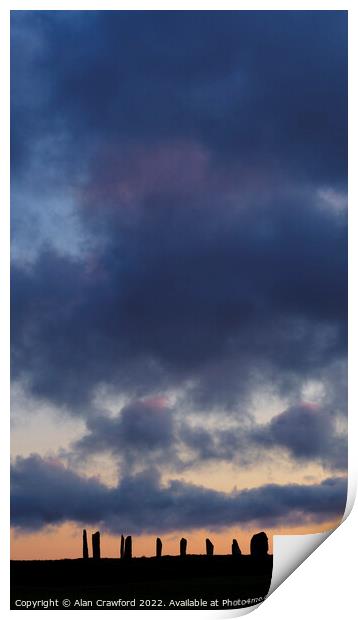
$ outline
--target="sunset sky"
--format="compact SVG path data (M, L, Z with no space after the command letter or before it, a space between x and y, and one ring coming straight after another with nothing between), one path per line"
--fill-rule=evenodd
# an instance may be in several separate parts
M218 553L229 553L233 536L247 554L252 533L262 530L272 534L318 532L333 526L343 513L346 499L347 215L347 13L343 11L132 12L13 11L11 20L12 304L12 557L17 559L80 557L82 528L101 529L103 555L118 556L120 534L132 534L134 555L153 555L155 536L163 537L163 553L178 553L180 536L188 536L188 552L204 553L205 537L210 536Z

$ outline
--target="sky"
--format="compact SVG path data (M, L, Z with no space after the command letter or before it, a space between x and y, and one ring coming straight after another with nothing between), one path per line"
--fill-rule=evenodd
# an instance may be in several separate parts
M343 515L346 498L347 438L347 11L13 11L11 18L11 265L12 461L11 471L12 557L19 559L73 557L81 555L81 529L101 530L106 555L117 555L120 534L133 535L135 555L153 555L155 535L164 538L163 553L176 553L183 532L189 539L188 552L202 553L208 532L217 552L228 553L234 536L246 553L251 535L260 529L272 534L318 532L331 527Z

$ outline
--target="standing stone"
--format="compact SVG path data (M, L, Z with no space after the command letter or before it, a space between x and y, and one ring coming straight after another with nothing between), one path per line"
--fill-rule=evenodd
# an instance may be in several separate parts
M256 534L251 538L250 547L250 552L252 557L258 558L262 558L267 556L268 550L268 538L265 532L261 532Z
M214 550L214 546L210 539L206 538L206 554L209 556L213 556Z
M88 550L87 536L87 532L84 528L83 533L83 559L88 559L89 555Z
M236 539L233 539L232 544L232 555L234 556L238 556L242 554L241 550L238 543Z
M187 540L184 538L183 537L180 541L180 556L182 557L186 556L187 544Z
M120 558L122 558L124 557L125 543L125 539L123 534L121 535L120 552Z
M160 538L157 538L156 541L156 557L161 557L162 553L162 542Z
M131 536L127 536L125 539L124 550L124 557L125 559L129 559L132 558L132 538Z
M98 531L93 534L92 535L92 544L93 558L96 559L100 559L100 532Z

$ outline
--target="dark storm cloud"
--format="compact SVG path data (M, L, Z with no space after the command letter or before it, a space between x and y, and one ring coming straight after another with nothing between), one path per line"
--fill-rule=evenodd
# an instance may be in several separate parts
M262 376L287 390L301 379L321 374L332 361L346 356L346 231L344 222L337 221L335 214L320 211L305 193L299 200L288 196L275 204L242 208L220 204L195 206L192 199L141 206L134 211L118 208L107 216L104 209L96 213L99 225L107 222L107 242L103 251L85 261L61 257L50 251L40 256L35 264L27 268L14 267L12 275L13 307L12 332L13 378L26 378L34 393L79 411L88 404L96 385L106 383L125 393L140 396L182 386L190 379L190 399L210 409L215 406L236 407L239 394L243 397Z
M272 418L268 424L259 426L251 432L250 436L253 441L266 447L282 447L287 449L292 457L300 461L316 459L339 469L345 469L347 465L347 446L346 435L339 435L335 430L335 422L332 417L318 407L303 404L303 405L293 407Z
M61 136L66 155L61 164L68 169L84 165L82 160L94 153L99 143L163 140L181 138L196 140L214 151L218 160L237 160L243 162L273 161L298 177L346 184L347 70L347 13L343 11L244 11L96 12L14 11L12 15L13 162L24 167L35 143L47 136Z
M329 11L245 12L12 12L12 94L13 182L18 191L14 209L26 213L31 196L26 191L32 161L36 160L31 185L57 194L61 185L71 188L78 221L88 237L87 251L76 259L56 253L48 233L48 249L38 249L33 264L14 263L12 274L12 378L23 381L31 392L75 413L93 418L93 396L98 386L107 386L131 399L178 389L184 391L188 410L218 410L245 411L245 398L265 382L286 393L294 391L306 377L322 379L337 360L346 359L346 220L320 197L321 185L335 201L343 201L346 182L346 13ZM121 421L119 431L123 445L125 431ZM31 227L30 243L38 243Z
M157 465L169 462L173 464L176 460L174 419L171 411L166 405L164 399L157 398L144 401L136 401L124 406L118 416L110 417L103 415L92 416L87 423L88 433L74 444L74 454L89 456L101 452L109 452L121 460L121 471L132 471L134 466L140 467L147 466L151 462Z
M228 462L245 467L264 462L273 453L278 457L281 451L288 453L291 459L297 463L317 463L330 470L344 471L347 466L347 444L346 435L336 429L334 416L317 406L306 404L297 405L273 417L268 424L238 423L223 427L219 417L213 427L183 421L182 413L169 408L159 398L147 401L137 401L124 406L117 416L95 415L87 420L87 433L72 445L72 450L65 454L70 460L87 458L102 452L111 454L119 464L122 473L131 474L151 465L164 468L168 471L180 471L193 468L206 462Z
M347 146L347 13L330 11L244 12L139 12L16 11L12 13L12 152L13 244L11 345L13 378L32 394L85 419L87 432L73 447L73 463L97 452L109 452L123 476L115 487L107 487L96 478L85 478L58 462L35 456L17 459L12 466L12 525L29 531L69 521L98 524L112 533L170 531L184 528L321 523L344 513L347 480L336 477L311 485L270 485L225 493L171 479L165 486L159 476L212 461L252 465L271 451L284 453L297 463L314 462L337 472L345 467L345 446L333 423L345 410L346 377L334 371L346 361L347 269L346 182ZM319 410L296 404L259 427L250 416L251 395L265 392L266 385L292 402L300 402L303 382L316 379L327 387ZM99 395L109 393L126 404L117 415L107 416Z
M328 519L338 517L343 514L346 500L346 478L328 478L319 484L305 485L290 484L286 485L271 484L256 488L228 493L220 492L174 480L163 486L157 473L153 470L136 476L125 478L114 488L107 487L94 478L84 478L53 461L45 461L35 454L27 458L18 458L12 467L12 492L11 505L13 526L27 530L36 530L48 525L55 525L68 521L83 523L100 523L103 528L114 533L128 532L135 533L155 532L159 530L163 532L201 527L216 528L235 525L246 527L251 524L262 524L266 527L283 523L322 522Z

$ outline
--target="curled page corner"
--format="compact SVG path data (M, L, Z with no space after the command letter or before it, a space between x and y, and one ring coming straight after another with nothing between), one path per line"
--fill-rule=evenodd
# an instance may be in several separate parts
M273 535L273 566L271 583L267 598L271 594L302 564L331 534L337 530L340 526L348 517L353 507L356 496L357 484L353 476L348 477L347 497L345 510L341 520L335 528L319 533L296 535Z
M273 538L273 569L270 590L269 588L268 597L318 548L336 529L336 528L319 533L296 535L275 535Z
M349 489L345 511L341 521L336 527L319 533L297 535L273 535L273 566L271 584L266 599L333 533L337 530L349 515L354 505L356 485L352 485ZM231 610L215 617L239 617L250 613L262 605L263 601L255 605L241 609Z
M347 480L347 497L345 510L342 519L341 524L347 519L351 512L356 498L357 492L357 472L355 467L353 473L353 463L349 462L349 474Z
M273 535L273 563L272 576L270 588L266 598L267 598L298 568L325 540L338 528L334 528L323 532L313 534L291 535ZM261 605L264 601L250 607L225 613L225 617L237 617L245 615L253 611ZM342 522L346 516L345 512Z

